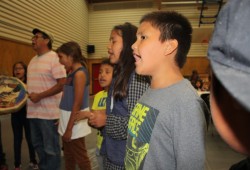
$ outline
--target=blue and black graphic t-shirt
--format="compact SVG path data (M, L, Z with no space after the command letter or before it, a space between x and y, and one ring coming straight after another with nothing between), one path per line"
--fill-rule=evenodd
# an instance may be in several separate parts
M128 169L140 169L143 167L139 167L142 165L149 148L149 143L151 136L159 111L145 104L139 103L137 103L130 117L130 119L128 125L128 135L129 135L127 143L126 154L126 159L125 161L127 170Z
M126 149L125 164L126 170L160 170L164 169L173 170L197 170L204 169L205 157L205 123L204 112L207 108L203 100L199 96L188 80L185 79L165 88L155 89L149 88L138 101L130 117L128 125L128 133Z

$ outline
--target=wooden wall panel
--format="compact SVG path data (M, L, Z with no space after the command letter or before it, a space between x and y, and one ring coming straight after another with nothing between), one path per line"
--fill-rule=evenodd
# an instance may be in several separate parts
M210 72L210 65L209 61L207 57L187 57L187 59L186 63L182 69L182 74L185 76L189 76L191 75L193 70L197 70L199 74L209 74Z
M33 50L31 45L24 43L13 41L2 39L0 39L0 57L0 74L4 74L7 75L12 76L12 67L14 63L18 61L22 61L28 65L28 64L30 60L35 54L35 53Z

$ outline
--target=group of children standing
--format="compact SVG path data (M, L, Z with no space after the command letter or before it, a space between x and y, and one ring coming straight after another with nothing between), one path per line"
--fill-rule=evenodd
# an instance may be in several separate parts
M115 26L112 30L110 36L110 41L108 46L109 62L109 66L102 63L100 71L99 80L101 86L106 90L97 94L91 110L77 111L75 119L77 123L83 119L88 119L89 125L100 130L103 140L98 137L99 145L98 149L102 158L100 166L104 169L164 169L168 166L168 169L204 169L205 155L205 123L204 112L206 106L203 100L199 96L189 81L183 78L180 70L184 65L191 43L192 27L186 18L175 12L153 12L144 16L141 21L139 28L129 23ZM113 67L113 76L108 78L102 76L105 67L110 74ZM100 140L102 144L100 148Z
M68 122L68 126L75 123L75 127L83 120L89 119L88 123L93 127L99 129L102 136L98 135L98 143L99 147L97 153L102 156L98 156L101 167L105 169L124 169L124 162L127 133L127 128L130 114L136 103L148 87L149 86L147 77L141 76L135 73L134 59L131 47L136 39L136 35L137 27L129 23L115 26L111 32L109 45L108 46L109 59L102 62L99 73L99 83L105 90L98 93L95 97L91 111L87 110L83 108L75 110L71 109L71 114L69 114L71 118ZM64 59L65 52L61 50L65 43L57 50L59 56L59 60L64 66L65 64L67 70L71 70L70 72L74 72L74 66L77 62L80 67L80 62L74 61L74 56L70 54L66 54L67 59ZM70 104L69 101L64 103L70 108L78 101L75 99L79 98L83 101L85 100L81 97L88 93L88 89L85 89L82 93L81 89L76 89L77 85L75 80L73 84L74 91L70 91L76 97L69 99L64 86L63 96L74 103ZM87 152L79 147L75 147L77 150L73 150L71 145L72 152L71 153L76 162L80 166L80 159L78 162L76 153L81 154L78 152ZM64 142L73 144L76 139L70 138L72 139ZM65 163L69 162L72 164L73 161L68 159L65 154ZM59 130L62 123L62 118L63 114L61 114L59 125ZM73 78L69 78L70 73L68 75L67 82L75 79ZM74 169L73 165L70 167L66 165L66 169ZM89 169L85 164L82 169ZM83 128L78 130L82 132L86 130ZM60 134L64 137L66 132ZM83 83L81 87L85 86ZM68 48L74 48L73 46Z
M100 157L100 167L104 169L167 169L204 169L205 155L204 139L205 135L204 103L192 86L182 75L180 71L184 64L191 44L192 29L188 20L177 12L162 12L158 11L147 14L141 19L139 28L129 23L115 26L111 31L108 47L109 59L102 62L99 73L99 83L104 90L95 95L93 106L89 110L89 78L86 61L81 52L80 46L74 42L66 42L56 50L60 63L64 65L68 73L66 82L64 86L62 99L60 105L61 114L59 122L59 132L62 137L66 170L73 170L77 164L80 169L91 169L90 161L87 155L84 137L92 132L89 125L98 129L98 148L97 152Z

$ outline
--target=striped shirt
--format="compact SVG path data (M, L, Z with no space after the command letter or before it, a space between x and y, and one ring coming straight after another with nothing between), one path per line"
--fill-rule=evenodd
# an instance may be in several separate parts
M28 92L30 93L34 92L35 93L40 93L49 89L55 85L57 84L57 79L63 78L66 77L66 72L64 66L59 63L59 59L57 55L54 51L50 51L40 56L36 55L37 56L33 57L28 66L27 83ZM58 119L60 111L59 110L59 105L61 98L61 93L58 93L58 94L48 97L45 98L36 103L34 103L28 99L27 104L27 118L51 119Z

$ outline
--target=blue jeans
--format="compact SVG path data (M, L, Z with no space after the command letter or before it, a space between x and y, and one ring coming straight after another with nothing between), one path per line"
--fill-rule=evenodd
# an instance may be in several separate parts
M31 136L32 142L33 145L38 155L39 159L39 169L42 170L60 170L61 157L60 153L59 135L57 131L57 125L55 125L55 124L57 120L53 120L35 119L30 119Z

